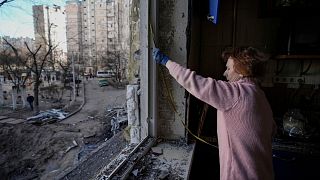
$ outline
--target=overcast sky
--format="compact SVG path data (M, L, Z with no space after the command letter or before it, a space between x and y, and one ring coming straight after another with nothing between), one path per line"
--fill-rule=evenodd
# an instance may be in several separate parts
M42 5L40 4L52 6L54 4L62 6L66 5L65 4L65 0L15 0L12 2L10 2L0 7L0 36L4 36L5 35L13 37L29 37L34 38L33 24L32 11L32 5Z

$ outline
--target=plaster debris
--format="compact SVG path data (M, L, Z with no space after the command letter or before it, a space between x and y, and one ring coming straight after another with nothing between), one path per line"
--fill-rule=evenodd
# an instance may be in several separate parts
M53 109L45 111L40 111L40 113L38 115L27 118L27 121L30 123L37 123L41 124L47 122L49 122L53 120L62 120L66 118L66 115L69 113L62 111L64 110L58 109Z
M160 173L158 177L160 180L167 178L169 176L169 172L167 170L163 170L161 171L160 172Z
M194 145L192 144L188 145L184 142L179 140L175 141L169 141L161 140L142 158L140 160L134 167L133 169L138 169L140 170L137 176L132 176L135 174L131 173L128 179L140 180L151 179L165 179L172 180L187 179L190 167L191 167L191 162ZM161 152L161 154L156 154Z
M70 150L78 146L77 142L74 140L72 142L73 144L66 149L65 153L69 152Z
M132 173L134 176L138 176L139 170L140 169L136 169L132 171Z
M158 155L162 155L163 153L163 149L159 147L152 147L151 149L153 154Z
M120 126L126 123L127 123L128 119L127 117L127 113L125 109L126 108L120 107L113 107L115 108L106 109L106 113L105 117L108 119L106 120L110 119L111 125L112 126L111 130L113 133L114 134L118 133L120 130Z
M130 126L130 143L134 143L136 144L140 142L141 140L141 126L139 114L139 96L138 98L139 85L127 85L127 95L126 93L127 102L128 122L128 126Z

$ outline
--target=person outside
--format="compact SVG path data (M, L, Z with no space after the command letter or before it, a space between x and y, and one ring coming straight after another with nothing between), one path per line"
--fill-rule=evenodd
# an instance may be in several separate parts
M33 105L34 97L32 95L28 94L27 98L27 102L28 102L32 111L33 111Z
M223 58L227 61L224 75L228 81L216 80L210 77L206 78L198 75L189 69L185 68L171 60L168 56L163 53L157 48L153 48L153 59L158 63L164 65L168 69L171 76L190 93L199 99L217 109L217 130L219 150L220 176L220 180L274 179L272 159L272 138L276 129L276 125L273 119L273 113L265 95L258 85L257 77L261 71L262 63L265 59L262 52L252 47L246 47L244 48L237 48L223 52Z

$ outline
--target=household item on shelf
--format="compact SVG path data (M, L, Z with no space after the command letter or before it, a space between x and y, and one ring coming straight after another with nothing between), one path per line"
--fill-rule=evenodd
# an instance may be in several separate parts
M290 136L297 137L304 137L305 133L306 133L305 130L306 119L305 118L301 113L299 109L290 109L284 114L283 121L283 125L284 133Z

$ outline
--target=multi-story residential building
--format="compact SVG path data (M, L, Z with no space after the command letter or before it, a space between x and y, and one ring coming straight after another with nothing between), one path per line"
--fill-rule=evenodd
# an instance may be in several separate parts
M121 61L117 67L123 66L120 68L124 70L127 57L124 52L127 52L129 47L127 44L129 43L129 11L125 11L125 7L129 9L129 0L122 0L118 1L112 0L102 0L98 1L92 0L85 0L81 1L75 0L67 1L66 9L67 17L67 23L68 31L72 30L67 36L68 51L75 51L80 54L81 58L85 64L85 71L88 73L95 73L97 70L102 69L110 68L110 66L121 55ZM72 34L76 34L75 32L81 33L81 37L71 38ZM81 47L74 45L78 43Z
M81 3L77 0L68 0L70 1L66 1L65 12L66 10L66 25L67 51L67 55L69 59L74 58L79 58L79 61L83 62L82 53L82 28L81 7Z
M49 46L55 47L53 51L49 56L51 62L66 61L67 46L66 41L66 25L65 21L66 17L64 7L53 5L54 6L35 5L33 8L34 23L35 43L36 48L41 45L41 52L43 53L47 51Z

